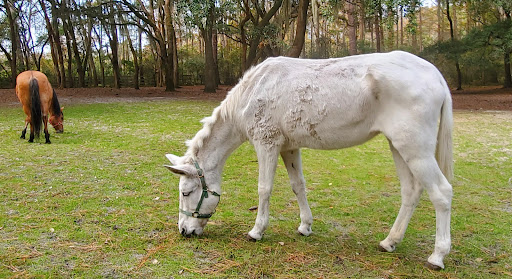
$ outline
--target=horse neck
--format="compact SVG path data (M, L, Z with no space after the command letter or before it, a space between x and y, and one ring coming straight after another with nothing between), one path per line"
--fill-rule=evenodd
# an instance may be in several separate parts
M210 127L202 129L210 129L208 137L203 138L202 145L194 151L195 157L201 167L205 171L205 176L220 188L220 183L222 171L226 161L230 154L245 141L242 135L238 131L235 124L228 120L220 119L220 116L215 122L210 124ZM196 139L193 139L192 145ZM199 134L205 131L200 131Z

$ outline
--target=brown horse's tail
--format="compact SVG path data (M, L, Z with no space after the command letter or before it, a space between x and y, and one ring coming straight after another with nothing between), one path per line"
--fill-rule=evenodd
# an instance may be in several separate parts
M42 114L40 96L39 91L39 87L37 79L32 78L29 83L29 87L31 103L31 133L33 128L35 137L39 137L42 125Z

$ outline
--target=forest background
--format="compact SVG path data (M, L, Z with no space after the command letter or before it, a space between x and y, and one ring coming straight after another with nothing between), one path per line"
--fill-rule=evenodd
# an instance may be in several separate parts
M9 0L3 0L0 4L0 88L14 88L16 74L29 69L43 71L57 88L89 87L111 87L115 88L148 86L165 87L165 91L173 91L177 86L204 84L206 92L214 92L219 84L235 84L245 70L269 57L281 55L306 58L328 58L401 49L418 55L432 62L441 70L451 87L460 89L464 86L495 85L512 86L510 56L512 48L511 0L238 0Z

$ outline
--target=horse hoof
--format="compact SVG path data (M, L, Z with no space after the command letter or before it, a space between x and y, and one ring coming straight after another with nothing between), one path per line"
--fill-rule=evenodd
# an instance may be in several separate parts
M45 144L51 144L51 142L50 141L46 141Z
M248 234L247 233L246 238L247 240L251 242L255 242L258 240L252 237Z
M26 137L22 135L21 137L20 135L20 139L25 139Z
M444 268L435 264L433 264L429 262L428 262L424 264L426 265L425 266L430 269L436 271L442 270Z
M390 249L385 248L382 244L379 244L378 249L379 251L384 252L393 252L395 250L395 246L391 246Z

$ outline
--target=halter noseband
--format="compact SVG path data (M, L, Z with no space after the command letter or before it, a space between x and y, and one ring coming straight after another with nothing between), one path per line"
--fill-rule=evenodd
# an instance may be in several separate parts
M195 161L193 162L197 170L197 173L201 182L202 188L202 194L198 204L194 212L186 211L180 208L179 211L187 216L202 219L206 219L212 217L212 215L216 212L214 211L211 213L207 214L203 214L199 213L202 204L204 199L209 197L208 196L208 192L209 193L220 198L220 194L214 191L208 189L208 188L205 181L204 176L203 170L199 167L199 164Z

